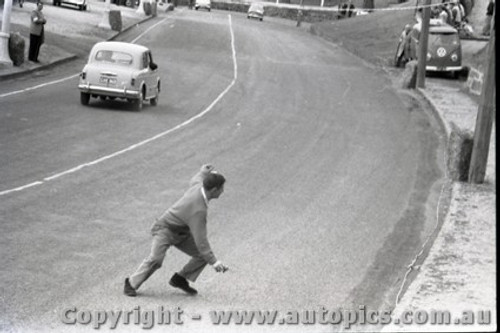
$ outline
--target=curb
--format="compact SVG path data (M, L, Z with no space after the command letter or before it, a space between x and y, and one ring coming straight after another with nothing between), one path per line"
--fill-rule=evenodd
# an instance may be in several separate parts
M153 16L151 15L140 21L123 29L119 32L113 36L107 39L106 41L112 41L114 40L122 34L129 31L133 28L146 22L158 16Z
M33 68L17 72L5 74L0 74L0 82L5 80L18 78L28 74L30 74L45 70L76 60L79 57L76 55L71 55L66 57L65 57L50 63ZM137 26L142 24L154 18L156 16L148 16L148 17L123 29L119 32L104 41L112 41L119 37L122 34L129 31Z
M78 58L76 55L70 55L70 56L63 58L60 59L50 63L33 68L17 72L1 75L0 76L0 81L22 77L22 76L33 73L52 68L65 63L70 62Z
M438 110L439 109L437 105L434 102L428 95L425 90L425 88L418 88L418 87L415 89L431 107L432 111L436 117L439 121L445 132L447 139L449 139L450 133L451 133L450 126L446 120L442 117Z

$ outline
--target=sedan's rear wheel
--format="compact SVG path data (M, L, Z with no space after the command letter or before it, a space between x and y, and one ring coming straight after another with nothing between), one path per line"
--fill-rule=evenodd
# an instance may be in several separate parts
M153 106L157 106L159 98L160 87L160 83L158 83L156 94L156 96L155 97L150 99L150 104Z
M150 104L153 106L157 106L158 102L159 95L158 93L155 97L150 99Z
M133 103L134 103L134 107L135 111L141 111L143 107L143 92L141 91L138 97Z
M81 104L86 106L87 105L89 104L90 98L90 94L88 93L81 92L80 96Z

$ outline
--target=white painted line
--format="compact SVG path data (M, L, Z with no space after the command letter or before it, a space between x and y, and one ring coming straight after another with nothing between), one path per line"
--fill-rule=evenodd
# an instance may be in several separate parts
M70 79L72 79L79 76L81 74L79 73L70 76L53 81L48 82L38 85L20 90L2 94L0 94L0 98L2 98L27 92L30 91L39 89L48 86L66 81Z
M150 31L155 28L159 25L165 22L168 18L164 18L164 19L152 26L146 30L141 34L133 40L132 39L131 43L136 43L136 41L143 37L145 35Z
M28 188L29 188L43 184L44 183L40 181L36 181L36 182L22 186L12 189L3 191L0 192L0 196L2 196L10 193L24 190Z
M233 29L231 15L228 15L231 38L231 42L233 66L234 73L233 74L233 78L231 82L218 96L208 107L198 114L179 124L174 127L133 145L121 150L92 161L79 165L75 167L48 177L44 178L43 181L39 181L23 186L0 192L0 196L2 196L14 192L19 191L54 180L63 176L74 173L88 167L93 166L105 161L116 157L145 145L184 127L190 124L210 112L213 108L228 92L235 84L237 79L237 63Z

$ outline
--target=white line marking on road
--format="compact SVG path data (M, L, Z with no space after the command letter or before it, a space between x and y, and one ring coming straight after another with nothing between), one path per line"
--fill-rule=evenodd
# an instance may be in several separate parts
M133 40L132 39L131 43L136 43L136 41L140 39L150 31L155 28L159 25L165 22L168 18L164 18L164 19L152 26L146 30L141 34Z
M26 189L29 188L43 184L44 183L40 181L36 181L36 182L22 186L12 189L0 192L0 196L10 193L18 191L21 191Z
M2 98L27 92L30 91L35 90L51 85L63 82L76 77L80 75L80 73L78 73L67 77L52 81L41 84L31 87L7 93L1 94L0 93L0 98Z
M233 74L233 79L230 84L226 87L210 105L201 112L174 127L147 139L121 150L92 161L79 165L75 167L48 177L44 178L43 181L37 181L30 184L7 190L0 192L0 196L6 195L17 191L21 191L34 186L41 185L45 183L56 179L66 175L74 173L83 169L83 168L93 166L110 159L116 157L140 147L180 129L190 124L210 112L213 108L228 92L235 84L237 79L237 63L233 28L231 15L228 15L229 24L231 39L232 56L234 73Z

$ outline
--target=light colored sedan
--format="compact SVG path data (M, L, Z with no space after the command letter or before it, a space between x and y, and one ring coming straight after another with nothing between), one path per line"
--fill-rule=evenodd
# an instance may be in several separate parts
M195 3L195 10L201 9L205 9L209 11L211 11L211 0L196 0Z
M261 21L263 21L264 13L264 7L262 4L258 3L252 3L249 8L247 15L248 20L249 19L252 18L257 19Z
M102 42L95 44L90 53L88 61L80 75L80 81L78 86L81 96L80 98L83 105L88 105L91 97L98 98L102 100L121 98L133 103L134 109L138 111L142 109L144 100L148 100L151 105L156 106L158 102L160 89L160 78L158 73L157 66L153 61L151 51L146 47L140 45L122 42L116 42Z
M84 11L88 10L87 9L87 0L53 0L53 5L56 6L61 6L61 4L67 4L76 6L79 10Z

